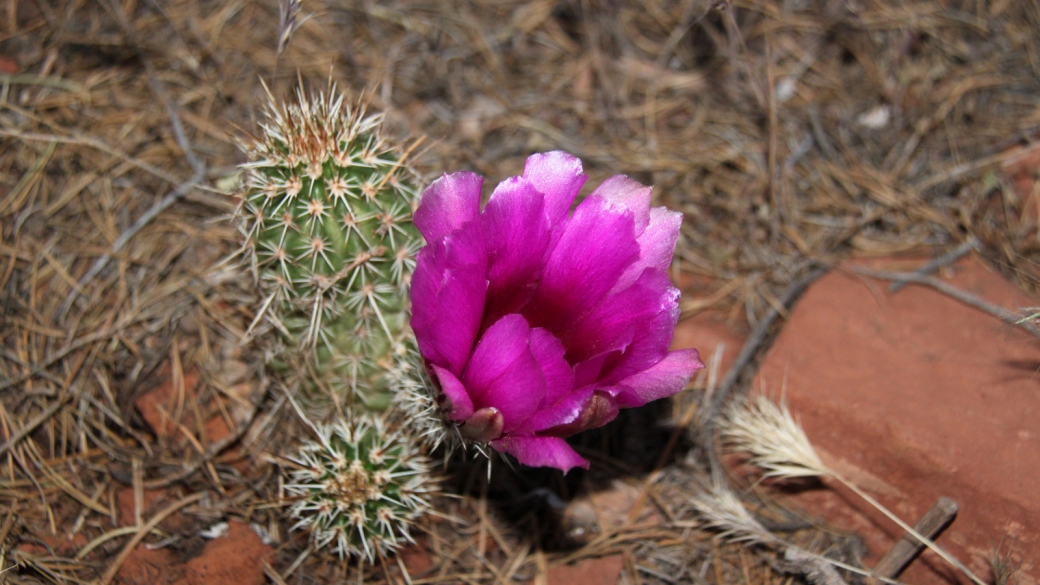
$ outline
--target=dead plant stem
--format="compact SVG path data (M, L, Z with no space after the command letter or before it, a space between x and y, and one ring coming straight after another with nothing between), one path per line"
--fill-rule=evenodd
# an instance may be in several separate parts
M951 285L935 277L921 275L917 273L882 271L870 269L863 267L850 267L851 272L865 276L887 280L924 285L932 288L966 305L980 310L997 318L1006 324L1019 327L1036 337L1040 338L1040 328L1030 323L1021 321L1020 316L1008 310Z

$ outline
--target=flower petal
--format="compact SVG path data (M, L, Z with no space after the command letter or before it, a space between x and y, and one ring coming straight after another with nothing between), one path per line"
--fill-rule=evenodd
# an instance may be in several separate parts
M646 268L658 268L667 271L671 264L680 229L683 216L681 212L674 212L662 207L657 207L649 210L649 223L647 227L637 239L640 248L639 259L628 267L618 280L611 292L623 290L632 284Z
M636 237L640 236L647 227L650 220L650 205L652 188L644 185L623 175L615 175L606 180L590 194L590 197L602 197L613 205L628 209L634 216L634 233Z
M566 331L561 333L561 338L567 349L567 358L572 362L582 362L600 354L627 348L639 336L644 336L654 317L663 311L670 309L671 295L665 294L672 286L666 274L660 270L649 269L644 271L639 280L623 291L604 297L587 316L576 323Z
M463 385L451 372L432 363L431 368L443 394L450 404L446 414L449 420L456 422L464 421L473 415L474 409L472 402Z
M570 324L584 317L613 286L624 270L638 258L638 247L633 232L632 212L622 209L612 208L609 202L599 197L586 199L578 206L549 257L536 296L523 312L533 325L557 332L567 328Z
M572 368L564 357L566 350L562 342L545 329L539 328L533 328L530 333L529 342L532 354L538 362L545 380L546 391L539 408L545 408L551 406L574 390L574 373Z
M593 394L595 389L591 386L569 393L547 407L540 409L515 429L516 434L535 434L556 427L572 423L579 418ZM570 436L565 434L548 433L554 436Z
M492 325L483 335L473 352L462 378L476 409L493 407L500 411L504 420L504 432L509 433L536 411L545 393L545 380L538 362L531 353L528 344L530 329L522 315L512 314L504 317Z
M456 377L462 374L477 335L483 313L487 286L486 275L486 256L479 235L479 222L470 222L450 235L428 245L419 253L410 291L413 313L411 325L424 358L450 370Z
M621 381L617 386L619 390L615 398L619 407L626 408L641 406L649 402L676 394L683 389L695 372L704 367L696 349L671 351L656 364Z
M498 451L509 453L516 457L521 464L533 467L552 467L562 470L565 474L574 467L589 468L589 462L576 453L562 438L552 437L505 437L491 442L491 446Z
M674 331L680 312L678 305L679 291L670 286L660 292L660 311L646 322L645 327L638 331L630 344L625 348L624 352L616 357L610 356L604 364L600 376L600 383L604 385L612 385L659 362L667 353L674 335ZM652 268L647 272L655 272Z
M451 233L480 214L480 193L484 177L471 172L458 172L449 175L445 174L433 182L422 194L420 203L413 216L413 222L428 242L432 242Z
M534 295L544 265L552 231L544 209L544 196L524 177L514 177L504 181L497 186L481 216L483 237L488 254L488 304L485 310L484 322L488 325L507 313L519 312Z
M531 182L545 197L546 212L552 224L556 224L566 217L575 198L587 178L582 172L582 163L580 159L562 151L534 154L526 160L523 177Z

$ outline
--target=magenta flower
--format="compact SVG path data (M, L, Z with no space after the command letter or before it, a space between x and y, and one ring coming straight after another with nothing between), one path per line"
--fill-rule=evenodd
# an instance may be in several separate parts
M679 312L677 291L666 276L683 217L662 207L650 209L651 188L620 175L606 180L568 216L573 201L586 179L580 159L559 151L529 156L523 175L500 182L481 212L480 201L483 178L467 171L442 176L425 191L413 220L429 243L418 256L411 289L413 331L428 369L442 393L438 400L447 419L458 425L462 436L513 455L524 465L556 467L564 471L589 465L562 438L610 422L619 411L678 393L702 364L696 350L668 351Z

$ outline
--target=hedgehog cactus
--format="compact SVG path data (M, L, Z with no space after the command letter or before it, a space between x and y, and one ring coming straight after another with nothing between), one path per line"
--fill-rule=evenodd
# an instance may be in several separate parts
M380 135L381 116L365 116L363 106L352 106L331 87L327 93L307 97L298 89L296 104L277 104L272 97L259 139L247 146L246 187L239 214L242 227L266 296L267 311L288 335L287 346L299 350L324 384L358 397L369 407L382 408L388 401L385 377L403 340L408 337L408 288L417 252L424 242L411 221L418 195L419 177L405 162L410 151Z
M413 542L409 530L411 525L430 508L430 496L436 485L430 474L430 463L403 434L389 430L381 418L362 415L356 421L317 426L318 441L304 444L298 457L290 459L301 467L292 473L291 482L285 487L288 493L298 498L289 513L299 521L292 528L310 528L312 541L318 549L330 545L340 557L363 556L369 560L397 549L404 541Z

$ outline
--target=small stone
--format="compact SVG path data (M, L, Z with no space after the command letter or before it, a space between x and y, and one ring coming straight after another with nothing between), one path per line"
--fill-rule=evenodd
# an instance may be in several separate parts
M266 581L263 569L263 560L270 560L274 552L271 546L265 545L255 531L246 524L236 521L229 521L226 533L208 541L201 554L187 563L185 578L176 585L263 585Z
M613 585L618 583L623 566L623 560L620 554L611 556L584 560L572 565L563 565L550 568L547 572L547 585Z
M200 372L194 368L184 372L183 397L179 396L179 390L175 387L172 375L168 375L163 383L156 388L141 396L136 400L135 405L156 436L163 438L179 435L178 422L182 423L187 420L186 414L191 410L191 401L195 394L195 389L200 380ZM172 420L178 405L179 400L181 405L181 421Z
M421 543L404 547L399 553L403 563L408 572L410 577L416 577L422 575L432 567L433 563L430 555L426 548Z

